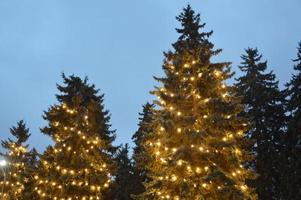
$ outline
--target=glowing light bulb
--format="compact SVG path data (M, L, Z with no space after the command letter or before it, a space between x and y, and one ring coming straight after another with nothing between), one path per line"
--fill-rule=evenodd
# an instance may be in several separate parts
M215 76L218 77L221 75L221 72L216 70L214 73Z
M177 163L178 166L182 166L183 163L182 160L178 160Z
M247 188L247 186L243 185L242 184L241 188L244 192Z
M189 64L185 63L184 66L184 68L189 68Z
M243 131L239 131L238 130L237 135L242 136L243 135Z

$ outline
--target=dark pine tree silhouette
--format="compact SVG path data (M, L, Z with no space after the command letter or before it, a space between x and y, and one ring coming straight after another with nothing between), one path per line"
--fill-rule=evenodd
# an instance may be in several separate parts
M243 117L239 116L242 111L242 106L239 102L239 98L233 95L233 88L226 85L225 81L232 76L228 62L217 63L212 62L212 58L220 53L221 49L215 50L209 39L212 32L203 32L205 24L201 23L199 14L195 14L189 4L177 18L183 27L176 29L180 35L178 39L173 45L174 50L165 53L163 68L166 77L156 79L164 86L156 88L153 93L159 98L152 122L152 131L144 136L143 146L150 159L145 167L151 180L145 184L147 190L138 198L143 199L165 199L182 200L202 199L211 200L215 199L224 200L253 199L257 198L252 188L246 185L246 181L254 176L251 170L246 169L244 165L250 158L249 154L244 148L248 139L243 137L248 125Z
M289 118L288 129L287 134L285 138L285 144L284 155L286 166L283 176L282 180L285 185L284 194L284 198L292 200L297 200L301 199L301 144L301 43L300 41L298 48L297 58L293 60L295 64L294 67L295 73L289 83L287 83L285 92L287 101L286 111L289 113Z
M112 173L114 170L113 155L116 149L112 144L115 137L114 131L110 130L110 119L109 112L104 109L103 100L103 95L98 96L98 90L96 90L94 85L89 85L87 78L83 80L78 77L74 76L67 77L63 74L64 85L57 85L60 94L56 95L59 104L52 106L45 112L44 119L48 121L48 125L42 129L42 132L52 138L54 142L54 146L49 146L40 159L39 168L35 175L35 190L40 199L66 199L103 199L104 194L110 185Z
M35 199L35 197L32 193L33 187L31 174L32 174L34 169L35 163L34 159L35 157L35 150L28 151L28 146L27 141L30 136L29 130L26 126L25 122L22 120L16 123L18 124L10 129L11 136L12 134L16 139L9 139L2 142L2 146L6 151L6 153L1 154L7 162L7 166L5 168L5 177L1 177L0 187L2 188L0 196L8 200L20 200Z
M143 107L143 112L139 113L140 117L139 120L138 129L133 136L132 139L135 144L133 155L133 160L134 174L136 178L137 182L136 188L133 194L135 195L142 194L145 190L144 184L148 182L149 182L149 178L147 176L147 170L145 169L145 165L149 162L149 158L147 153L143 145L144 142L147 135L148 134L152 132L152 124L153 116L154 104L148 103L146 103Z
M112 182L112 186L110 191L106 197L107 200L133 200L132 195L135 191L137 186L137 181L134 172L132 160L129 157L128 152L129 154L129 149L128 144L124 144L126 145L120 147L116 155L115 161L117 167L114 184Z
M267 61L261 61L262 56L255 47L246 49L246 54L241 56L242 60L241 64L239 67L243 74L242 76L237 79L236 87L237 86L239 95L242 96L242 102L245 106L245 116L250 118L252 122L251 128L248 133L248 136L254 141L253 152L256 158L251 165L259 175L253 186L257 189L259 199L265 200L272 199L279 199L279 184L280 172L279 165L281 145L281 137L282 137L285 124L285 117L283 105L284 100L281 92L278 87L278 82L275 75L272 71L267 73Z

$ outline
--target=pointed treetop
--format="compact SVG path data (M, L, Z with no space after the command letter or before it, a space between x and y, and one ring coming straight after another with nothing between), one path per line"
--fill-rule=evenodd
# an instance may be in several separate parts
M301 71L301 40L298 45L298 47L297 58L293 60L296 64L295 63L294 69L300 71Z
M291 79L286 85L287 88L286 88L285 92L287 97L289 97L289 102L287 105L287 111L288 109L291 113L292 111L292 116L297 116L297 117L301 116L300 114L299 116L300 111L300 107L301 95L300 97L301 89L301 42L299 42L298 50L297 54L297 58L292 61L295 63L294 68L294 70L296 70L295 74L293 74Z
M205 24L206 23L201 24L200 15L201 14L195 14L195 11L191 8L192 7L188 4L186 8L184 8L182 13L178 16L175 18L181 23L182 27L183 28L176 28L176 30L180 35L179 40L188 40L198 42L203 41L207 41L207 37L209 37L212 33L212 31L211 31L207 33L203 33L198 29L204 28Z
M57 96L58 101L72 104L74 101L78 101L76 102L84 105L92 100L96 102L100 102L102 96L97 96L97 93L100 91L95 89L95 85L94 84L90 85L88 84L88 80L87 76L83 81L80 77L72 75L68 77L67 78L63 72L62 77L64 82L66 86L57 85L58 90L63 93L59 95L55 95ZM76 97L79 99L74 99L74 97Z
M15 137L16 137L17 141L16 142L21 145L23 143L27 141L31 134L30 135L29 130L30 129L26 128L26 123L22 120L21 120L17 122L17 126L14 126L11 128L10 129L11 134Z
M142 113L139 113L140 117L139 118L140 121L138 125L139 127L139 128L134 134L132 137L132 139L136 145L140 145L138 144L140 143L142 138L146 135L144 135L144 130L146 129L145 125L151 121L153 113L153 110L155 106L154 104L147 102L144 106L143 104L143 109Z
M118 150L117 157L119 157L120 161L123 162L126 160L129 160L128 156L129 148L128 143L125 143L127 144L121 146ZM127 163L122 163L125 164Z
M243 54L241 57L243 61L241 63L242 65L238 67L244 72L249 71L250 71L254 73L262 72L266 70L267 68L267 61L260 62L262 58L262 54L260 54L257 48L252 48L248 47L250 48L245 49L246 54Z

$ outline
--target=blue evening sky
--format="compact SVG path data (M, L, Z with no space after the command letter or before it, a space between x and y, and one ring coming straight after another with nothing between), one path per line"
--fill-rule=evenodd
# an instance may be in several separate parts
M153 98L149 93L157 83L153 80L152 75L162 75L161 65L163 58L162 52L169 49L177 37L174 27L180 27L175 18L189 2L196 11L201 13L202 19L207 23L206 30L214 30L212 40L216 47L224 49L223 54L216 59L233 62L233 70L237 70L237 65L240 61L240 56L246 47L258 47L268 60L269 68L275 71L282 84L289 80L292 72L292 60L296 55L297 44L301 39L301 0L193 0L189 1L179 0L89 0L85 1L75 0L28 0L24 1L10 0L0 0L0 140L8 137L9 127L15 124L17 120L24 119L30 128L32 133L30 143L41 151L50 143L50 139L39 132L39 128L46 124L42 117L43 110L55 103L56 84L61 82L61 72L78 75L82 77L87 75L92 83L105 94L105 105L112 115L111 123L117 131L117 137L116 144L130 142L131 136L137 128L138 114L141 110L142 105Z

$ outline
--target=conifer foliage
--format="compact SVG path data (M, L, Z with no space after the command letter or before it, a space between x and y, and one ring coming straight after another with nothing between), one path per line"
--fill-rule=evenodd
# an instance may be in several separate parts
M144 183L145 183L149 181L149 177L147 177L147 171L144 166L149 162L149 155L147 154L145 149L143 145L148 134L152 132L152 124L154 108L154 104L148 103L146 103L143 107L143 112L139 113L140 117L139 120L138 129L133 136L132 139L135 145L133 155L133 161L135 177L136 177L137 181L136 189L134 194L137 195L143 193L145 190Z
M282 157L286 158L286 167L284 171L282 180L285 184L284 195L285 198L293 200L301 199L301 159L300 155L301 151L301 43L300 41L298 48L297 58L293 60L295 64L294 67L295 72L290 82L285 86L287 87L285 91L286 97L287 97L286 110L289 114L288 132L285 138L285 144L283 152L284 156Z
M253 173L243 166L251 158L244 148L246 144L245 133L248 125L244 118L239 116L242 110L239 99L233 95L233 89L224 83L232 74L229 67L229 63L211 63L212 57L220 53L220 49L214 51L214 45L208 40L212 32L203 32L205 24L201 23L199 14L195 14L189 4L177 18L183 27L176 29L180 35L178 39L173 45L174 50L166 53L163 68L166 76L162 78L156 78L163 86L155 89L154 94L159 98L156 102L158 108L154 112L153 126L152 131L145 136L143 146L151 160L147 163L146 168L151 181L146 184L146 191L138 198L143 199L168 199L179 200L204 199L208 200L213 199L256 199L253 189L246 185L246 180L254 177Z
M29 130L26 126L25 122L22 120L17 123L17 125L11 128L10 131L11 135L15 137L15 139L9 139L5 141L2 141L2 147L6 150L7 154L1 154L4 158L7 163L7 166L2 166L4 172L4 176L0 183L1 193L0 191L0 196L8 200L20 200L33 199L32 190L32 177L31 175L34 169L35 162L32 162L34 157L33 151L28 151L27 141L30 136Z
M45 113L44 119L48 121L48 125L42 129L42 132L52 138L54 142L54 146L49 146L40 159L39 168L34 177L35 181L35 192L39 195L39 199L70 199L74 200L103 199L103 196L110 184L111 180L111 174L114 169L112 157L115 149L112 145L115 136L114 131L110 130L109 120L110 120L109 112L104 109L103 102L103 95L98 96L98 90L96 90L94 85L89 85L87 78L82 81L79 77L73 76L67 77L63 74L64 85L57 85L60 94L56 95L59 104L51 106Z
M128 144L124 144L126 145L120 147L117 152L115 160L116 162L116 174L109 193L106 197L107 200L131 200L133 199L131 195L134 194L137 186L137 180L135 176L134 171L132 160L130 159L128 154L129 152L129 148Z
M244 115L252 121L250 130L248 131L248 135L254 142L252 149L253 154L256 155L256 159L251 164L256 170L258 177L254 183L258 193L259 199L279 199L279 181L280 173L279 162L281 147L281 138L282 138L285 125L285 117L283 105L283 96L278 87L275 74L271 71L266 73L267 67L267 61L261 61L262 56L255 47L246 49L246 54L241 56L242 60L241 64L239 67L243 74L242 76L237 79L236 87L237 86L239 95L242 96L242 102L245 106L245 111Z

